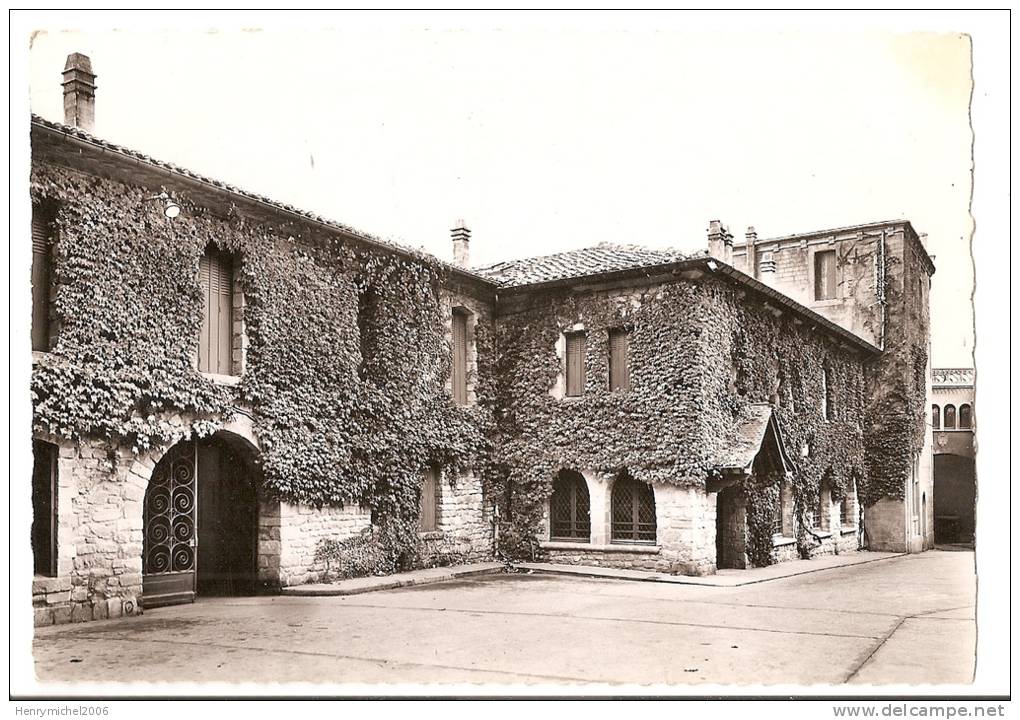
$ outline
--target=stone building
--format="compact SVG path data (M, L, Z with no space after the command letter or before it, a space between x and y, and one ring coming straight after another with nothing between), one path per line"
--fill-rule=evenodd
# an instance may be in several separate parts
M970 368L935 368L932 377L931 425L933 429L934 497L934 529L936 543L973 543L975 538L976 482L975 455L974 370Z
M210 594L246 594L352 574L510 555L698 574L866 547L915 551L930 546L933 533L927 359L930 260L909 221L888 222L759 241L751 229L739 244L717 220L709 225L708 252L694 255L616 244L469 269L470 232L461 220L452 231L455 265L105 141L93 134L96 81L88 58L74 54L64 70L65 123L32 117L33 591L36 623L103 619Z

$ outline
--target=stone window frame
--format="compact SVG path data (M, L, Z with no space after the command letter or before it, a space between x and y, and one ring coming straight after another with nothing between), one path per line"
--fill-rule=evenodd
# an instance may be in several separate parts
M809 300L808 307L828 307L838 305L844 301L845 297L844 281L839 262L839 254L835 237L830 237L819 242L811 243L807 245L808 257L807 267L808 277L807 291L806 295ZM835 252L835 285L833 298L816 299L815 295L816 279L816 255L821 252Z
M56 490L56 499L55 525L52 531L55 535L55 575L38 575L33 572L33 594L36 594L35 585L40 586L40 592L70 591L70 586L65 587L74 568L74 561L76 556L75 535L75 502L77 495L75 480L76 458L74 445L55 437L43 434L33 434L32 440L44 442L54 447L54 467Z
M239 282L244 258L240 253L228 252L231 262L231 288L232 292L231 313L231 375L198 371L202 376L217 385L234 386L239 385L246 371L249 341L247 336L244 317L246 306L245 296ZM199 365L198 348L196 348L193 358L193 367L197 370ZM207 246L214 245L211 241Z

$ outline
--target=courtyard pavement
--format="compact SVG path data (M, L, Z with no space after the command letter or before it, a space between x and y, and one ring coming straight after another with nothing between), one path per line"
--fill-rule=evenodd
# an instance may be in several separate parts
M201 600L192 605L149 610L141 617L37 629L34 645L36 671L41 682L233 682L392 683L721 684L969 683L973 675L975 643L975 582L973 553L932 551L734 587L711 587L535 574L483 575L352 596L228 598ZM130 693L172 693L169 685L132 686Z

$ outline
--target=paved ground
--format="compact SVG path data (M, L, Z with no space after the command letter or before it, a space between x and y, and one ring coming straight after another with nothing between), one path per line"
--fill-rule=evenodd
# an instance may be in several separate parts
M967 683L972 678L975 635L973 553L933 552L812 573L741 587L705 587L542 575L491 575L345 597L284 597L205 600L192 605L152 610L140 618L38 629L35 642L36 671L42 681L141 682L154 680L361 683L724 683Z

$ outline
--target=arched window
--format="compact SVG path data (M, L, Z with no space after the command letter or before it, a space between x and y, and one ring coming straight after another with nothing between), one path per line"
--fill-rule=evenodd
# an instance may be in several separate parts
M229 255L221 251L213 245L209 245L200 261L200 285L204 300L204 308L199 346L199 371L208 373L224 375L233 375L233 264Z
M950 404L945 406L944 411L944 428L948 430L951 429L956 429L956 407Z
M959 409L959 429L971 429L973 421L972 414L972 407L968 404L962 404Z
M33 444L33 464L32 489L33 519L31 533L31 541L34 559L34 572L39 575L56 576L57 541L57 446L34 439Z
M588 541L590 537L591 524L590 517L590 500L586 482L580 474L574 471L562 470L554 480L553 491L550 501L550 537L555 540Z
M654 494L652 487L647 483L637 481L624 471L614 482L611 495L612 534L612 542L631 542L654 543L656 539L656 518Z
M941 412L940 407L936 404L931 405L932 415L932 427L936 430L940 429L941 425Z

